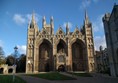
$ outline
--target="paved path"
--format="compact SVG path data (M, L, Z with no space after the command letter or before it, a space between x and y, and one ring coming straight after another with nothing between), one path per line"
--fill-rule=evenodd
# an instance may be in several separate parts
M30 76L21 76L20 74L19 78L20 77L28 83L53 83L51 81L39 78Z
M27 83L118 83L118 77L112 77L106 76L99 74L94 74L93 73L94 77L81 77L73 76L73 77L77 78L77 80L62 80L52 81L39 78L29 76L25 76L19 75L22 79L26 80ZM66 75L72 77L72 76L72 75L65 73L60 72L62 73L60 74Z

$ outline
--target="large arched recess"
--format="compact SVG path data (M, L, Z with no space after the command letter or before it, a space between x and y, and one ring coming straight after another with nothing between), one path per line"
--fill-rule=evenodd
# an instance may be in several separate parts
M39 72L46 72L53 71L53 62L54 64L53 60L54 62L53 58L53 54L52 50L53 52L52 45L50 42L51 41L49 41L45 39L44 39L40 45L39 46L39 68L38 66L39 70L38 68Z
M82 40L78 39L75 39L74 43L73 41L71 45L72 51L72 67L73 71L86 71L87 69L87 61L86 63L87 59L86 52L85 44Z
M67 56L67 44L63 41L65 40L60 39L57 45L57 53L66 53Z

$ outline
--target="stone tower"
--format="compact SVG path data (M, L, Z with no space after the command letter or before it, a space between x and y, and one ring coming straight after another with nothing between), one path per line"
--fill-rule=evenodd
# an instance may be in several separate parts
M67 22L66 27L66 31L65 33L60 25L55 35L54 32L54 21L52 16L50 19L50 23L48 24L47 25L45 16L43 17L42 22L42 30L38 30L38 27L36 22L34 12L32 15L32 19L28 26L27 43L27 49L26 68L26 73L35 73L39 72L58 71L85 71L90 72L94 71L95 67L94 60L94 44L92 30L92 24L89 20L87 13L86 11L85 14L85 18L83 27L79 30L77 26L74 31L75 32L70 32L69 27Z
M118 76L118 5L114 4L114 6L111 13L106 13L103 18L102 20L103 20L105 35L106 41L108 53L109 58L109 62L110 72L111 76Z

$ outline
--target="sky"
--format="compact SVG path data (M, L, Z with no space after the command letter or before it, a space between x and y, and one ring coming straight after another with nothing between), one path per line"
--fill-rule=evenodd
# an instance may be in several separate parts
M104 29L102 21L102 17L103 17L105 13L111 13L114 5L114 3L118 3L118 0L0 0L0 46L2 46L6 56L7 56L14 52L14 47L17 46L20 54L24 53L26 54L27 35L28 24L31 20L31 16L34 10L35 14L35 18L39 27L40 31L42 28L42 17L45 16L48 24L50 21L50 17L53 16L54 20L54 28L55 34L59 27L59 26L63 26L62 27L65 32L65 25L67 22L69 23L70 31L74 31L75 27L77 26L80 28L84 23L83 24L85 14L85 10L87 10L88 15L89 19L92 24L94 38L95 48L97 50L99 50L99 46L102 45L104 49L106 46L105 38L104 33Z

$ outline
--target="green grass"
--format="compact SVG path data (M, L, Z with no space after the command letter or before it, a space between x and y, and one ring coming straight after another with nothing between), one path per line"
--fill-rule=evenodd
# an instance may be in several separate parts
M69 72L67 73L71 74L82 77L92 77L92 75L88 73L79 73Z
M55 72L51 73L46 73L34 74L28 74L31 76L37 77L49 80L76 80L75 78L69 77L58 73L58 72Z
M0 75L0 83L22 83L27 83L25 81L18 77L16 75L15 78L14 82L13 81L13 76L11 75Z

